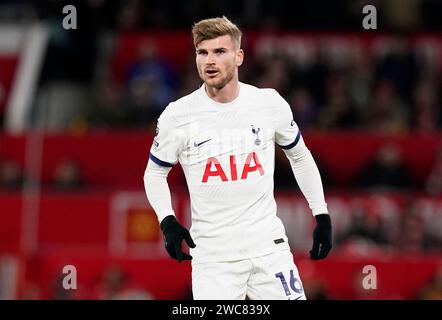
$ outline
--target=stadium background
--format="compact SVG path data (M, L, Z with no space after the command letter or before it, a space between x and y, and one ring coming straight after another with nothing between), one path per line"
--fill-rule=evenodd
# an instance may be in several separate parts
M311 262L308 257L314 221L292 175L288 162L279 150L276 155L275 188L279 215L283 220L309 299L442 299L442 112L441 81L442 63L441 2L432 0L376 1L268 1L264 0L220 1L111 1L107 0L69 1L21 1L0 2L0 247L0 299L190 299L190 263L179 264L167 257L156 218L145 197L142 179L157 118L167 103L196 89L200 84L196 71L190 31L192 23L206 17L227 15L243 29L246 60L240 71L240 80L262 87L274 87L288 100L305 139L319 165L334 226L334 250L325 261ZM189 204L183 173L176 166L168 179L172 186L174 207L181 221L189 226ZM362 7L367 4L376 5L378 31L362 29ZM377 290L366 290L362 288L363 268L368 264L377 268ZM63 6L76 5L78 30L63 30ZM63 268L72 264L77 270L77 290L66 290L62 288Z

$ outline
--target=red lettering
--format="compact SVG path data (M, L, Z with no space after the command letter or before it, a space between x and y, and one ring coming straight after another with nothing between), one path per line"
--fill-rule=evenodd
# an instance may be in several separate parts
M208 158L202 180L203 183L206 183L210 177L214 177L219 176L223 182L229 181L218 159L214 157ZM243 169L241 176L241 180L247 179L249 173L251 172L258 171L261 176L264 175L264 171L259 161L256 153L252 151L247 157ZM231 181L235 181L238 180L237 168L236 163L236 159L234 155L230 155L229 160L231 176ZM212 171L212 163L216 167Z
M207 161L203 177L202 182L205 183L207 182L209 177L212 176L220 176L223 182L228 181L227 177L221 166L219 162L216 158L212 157L210 157ZM215 170L211 172L212 162L215 166Z
M247 157L246 160L241 177L241 179L247 179L247 176L249 172L257 171L258 170L261 176L264 175L264 172L262 167L259 161L255 152L251 152ZM250 165L252 158L255 164L256 165L252 166Z
M230 158L230 168L232 181L238 180L237 179L237 172L235 156L233 155L231 155Z

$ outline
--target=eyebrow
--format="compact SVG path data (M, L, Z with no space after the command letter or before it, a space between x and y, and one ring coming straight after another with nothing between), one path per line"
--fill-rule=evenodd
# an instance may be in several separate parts
M224 47L219 47L212 50L214 51L218 51L222 50L227 51L228 49ZM199 53L206 52L209 50L205 49L201 48L202 49L197 49L196 52Z

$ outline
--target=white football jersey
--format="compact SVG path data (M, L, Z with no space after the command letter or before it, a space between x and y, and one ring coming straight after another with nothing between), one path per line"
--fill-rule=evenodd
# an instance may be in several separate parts
M288 103L273 89L260 89L240 82L240 92L236 99L228 103L218 103L207 96L204 86L190 94L168 105L159 118L156 135L151 148L150 160L162 166L172 166L179 161L183 169L189 190L191 205L192 223L190 231L196 247L190 252L194 259L193 263L213 261L229 261L250 258L289 248L283 224L277 216L277 206L273 195L274 183L275 143L286 149L294 148L302 139Z

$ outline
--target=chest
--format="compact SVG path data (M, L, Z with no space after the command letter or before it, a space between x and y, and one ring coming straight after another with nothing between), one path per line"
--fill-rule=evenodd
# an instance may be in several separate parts
M238 110L234 112L230 110L226 110L210 113L193 115L189 124L189 132L184 151L187 158L192 162L197 162L212 157L228 158L232 156L239 156L264 149L274 143L275 128L274 127L274 116L264 108L250 108L243 110Z

